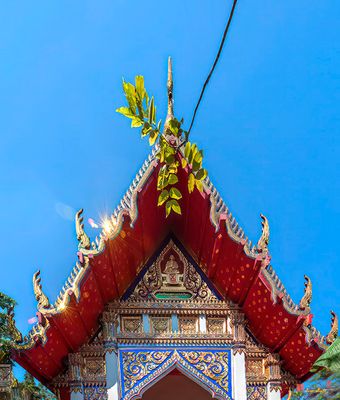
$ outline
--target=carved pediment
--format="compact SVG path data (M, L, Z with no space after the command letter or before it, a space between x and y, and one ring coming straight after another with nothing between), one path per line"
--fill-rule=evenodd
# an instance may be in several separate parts
M167 245L166 245L152 264L146 267L139 280L128 293L130 294L124 300L133 301L155 301L172 300L183 301L188 300L211 301L217 301L218 299L208 285L203 274L196 265L185 256L178 246L170 239Z

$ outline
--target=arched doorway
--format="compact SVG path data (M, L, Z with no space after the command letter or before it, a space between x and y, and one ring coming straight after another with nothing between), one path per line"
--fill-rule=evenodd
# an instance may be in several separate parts
M186 376L176 369L175 369L168 374L148 389L142 396L142 400L211 400L212 398L210 393L198 384Z

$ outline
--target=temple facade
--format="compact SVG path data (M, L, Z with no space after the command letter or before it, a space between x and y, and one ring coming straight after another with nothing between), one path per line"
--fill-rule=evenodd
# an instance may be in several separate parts
M12 358L63 400L127 400L140 399L203 400L213 398L235 400L278 400L311 376L311 367L337 335L337 319L334 314L330 332L325 338L313 327L311 310L312 286L309 278L305 276L305 292L299 304L293 302L273 269L269 252L269 223L262 215L262 234L255 245L248 239L208 177L203 182L203 193L195 191L189 195L187 187L188 171L180 170L178 184L182 194L182 215L171 214L167 219L163 208L157 206L157 176L159 164L155 149L139 171L118 207L105 222L99 236L92 243L84 229L81 209L75 217L78 246L75 265L56 301L52 304L44 293L39 270L33 277L34 292L36 297L38 322L25 338L17 330ZM0 366L0 391L9 393L10 370L9 366Z

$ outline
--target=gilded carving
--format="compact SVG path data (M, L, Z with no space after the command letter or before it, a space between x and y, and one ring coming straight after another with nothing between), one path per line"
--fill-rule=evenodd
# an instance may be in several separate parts
M267 218L262 214L260 214L262 221L262 233L260 238L257 244L257 248L259 252L263 253L267 253L268 252L269 236L270 235L269 224Z
M207 320L207 329L208 333L213 334L218 334L216 335L224 334L225 332L226 321L224 318L220 318L208 317Z
M79 248L90 249L91 245L89 237L87 235L84 230L84 226L82 214L83 213L83 209L81 209L76 213L75 220L77 239L79 243Z
M167 373L174 365L181 370L182 369L196 380L214 393L216 398L223 399L230 399L229 360L229 351L208 351L205 349L194 351L178 350L148 350L150 351L140 350L134 351L126 350L122 351L120 357L121 368L123 369L122 399L128 400L140 395L147 388L149 384Z
M85 364L83 368L83 378L91 380L105 377L105 362L104 358L100 357L93 357L89 358L85 358Z
M151 352L145 351L136 352L130 351L123 351L123 358L124 384L126 391L130 390L136 383L144 378L157 368L171 355L171 351L149 351Z
M256 340L255 339L250 333L246 331L246 346L247 356L256 357L266 357L269 353L268 349L266 348Z
M181 351L180 354L189 364L193 366L198 370L204 375L210 378L219 386L228 391L229 369L229 356L228 352L191 351Z
M270 353L265 361L266 373L266 375L269 381L274 382L272 381L276 382L281 380L281 370L280 366L281 364L279 355L275 353Z
M265 400L267 399L267 395L266 386L252 386L248 385L247 388L247 400Z
M48 298L44 293L42 289L40 273L39 269L33 276L33 285L35 297L37 301L38 302L37 307L39 311L42 309L46 309L50 308L50 303Z
M171 331L171 321L170 317L152 317L150 318L151 324L151 329L152 333L157 334L161 334L170 333Z
M136 317L122 317L122 329L124 333L132 333L136 334L141 333L143 329L142 322L142 317L140 316Z
M235 311L231 313L231 326L233 327L233 331L235 340L239 342L243 342L246 340L246 336L245 331L246 321L244 317L244 314L238 311Z
M84 388L84 400L107 400L108 396L107 395L107 389L104 387L88 387Z
M210 301L217 301L217 299L195 268L184 256L175 244L170 240L168 244L163 250L155 262L151 265L133 291L128 300L131 301L160 300L169 299L185 300L192 299Z
M187 316L189 317L179 317L179 329L180 333L185 334L190 334L197 333L198 331L198 318L196 317L191 317Z
M331 321L331 329L329 333L326 338L326 342L329 344L331 344L334 342L338 335L338 318L335 312L331 311L332 318Z
M305 288L304 295L301 300L299 306L300 309L305 311L307 313L311 312L310 311L310 306L312 299L312 284L310 278L306 275L304 276L305 280Z
M262 359L247 359L246 362L246 370L247 380L252 381L260 381L265 379L264 368Z

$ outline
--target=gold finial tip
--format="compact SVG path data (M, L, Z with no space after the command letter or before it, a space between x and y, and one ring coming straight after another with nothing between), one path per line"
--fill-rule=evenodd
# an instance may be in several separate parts
M174 117L173 106L173 85L172 64L172 60L170 56L168 58L168 77L167 81L168 99L168 106L167 115L164 128L166 132L167 130L169 121Z
M173 84L172 69L172 60L170 55L168 58L168 88L172 88Z

